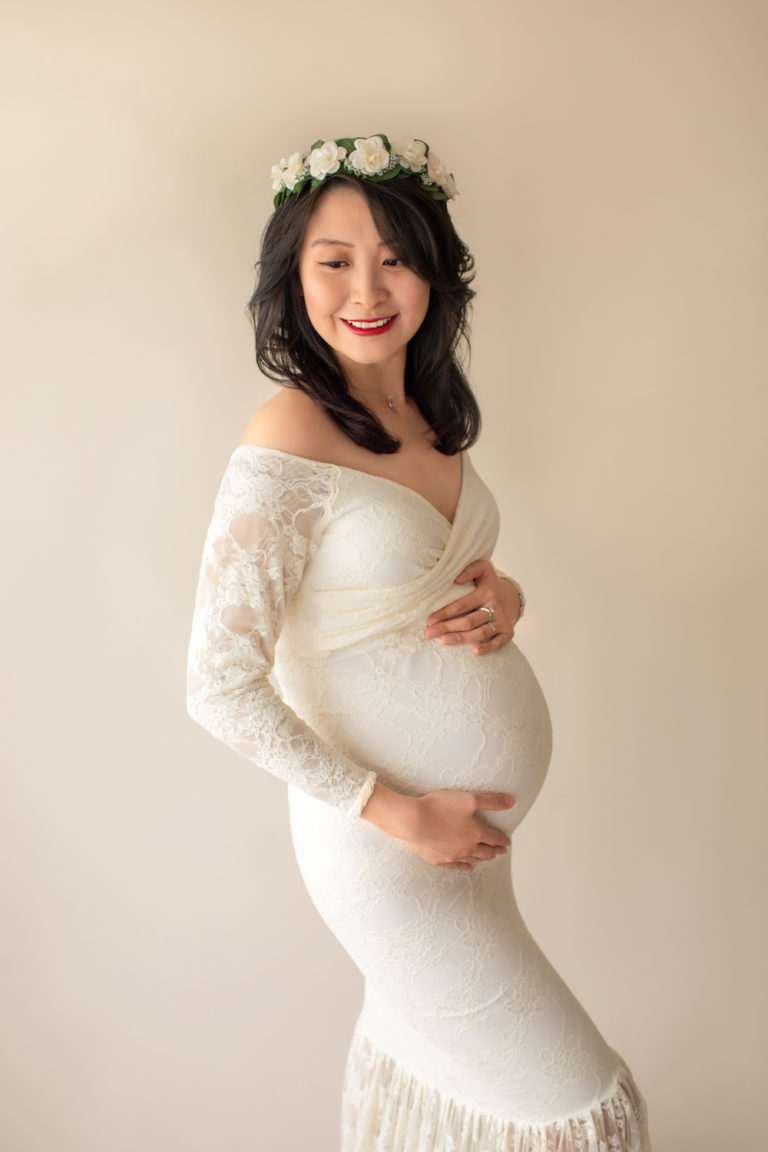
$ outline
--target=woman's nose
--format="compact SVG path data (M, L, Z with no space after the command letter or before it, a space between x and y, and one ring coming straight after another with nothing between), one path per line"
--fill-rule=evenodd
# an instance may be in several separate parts
M360 267L357 271L352 288L352 302L359 306L370 310L374 308L384 300L387 294L387 290L379 267L371 268L364 268Z

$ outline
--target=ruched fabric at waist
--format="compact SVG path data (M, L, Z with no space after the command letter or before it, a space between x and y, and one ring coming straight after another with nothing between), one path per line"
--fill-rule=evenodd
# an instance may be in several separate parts
M327 568L313 571L311 563L287 611L285 620L286 644L299 643L304 647L327 652L407 631L423 632L430 614L466 591L466 586L456 585L455 578L473 561L490 558L497 537L498 513L490 513L485 499L470 488L461 504L442 553L436 563L420 569L410 578L395 582L346 583L349 567L343 565L339 572L339 584L335 584Z
M282 650L297 657L310 651L326 653L365 644L367 651L381 643L391 643L410 635L423 636L429 615L461 594L453 582L446 584L442 579L437 587L429 587L417 598L406 598L404 594L392 595L389 590L376 592L364 590L327 590L315 594L313 601L306 604L300 600L292 605L286 617L281 643Z

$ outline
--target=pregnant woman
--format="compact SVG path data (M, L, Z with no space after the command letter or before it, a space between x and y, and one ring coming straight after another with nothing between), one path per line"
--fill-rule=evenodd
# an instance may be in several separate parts
M471 257L453 229L446 202L456 193L452 176L423 141L376 136L322 141L274 167L275 210L264 233L258 281L251 303L259 366L286 386L255 413L222 478L203 552L188 659L188 710L203 728L289 783L291 831L301 873L319 913L365 975L365 997L347 1060L342 1107L342 1152L649 1152L644 1102L625 1066L532 940L515 905L508 851L512 835L542 787L551 752L550 717L536 677L511 637L523 607L521 589L490 563L498 531L498 508L466 455L480 428L477 406L457 357L470 299Z

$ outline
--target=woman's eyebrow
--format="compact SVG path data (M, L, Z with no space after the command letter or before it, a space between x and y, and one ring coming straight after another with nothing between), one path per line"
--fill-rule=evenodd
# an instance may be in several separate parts
M310 249L320 245L334 245L348 247L355 247L351 243L336 239L324 238L320 238L310 243ZM378 247L388 246L386 241L381 241Z

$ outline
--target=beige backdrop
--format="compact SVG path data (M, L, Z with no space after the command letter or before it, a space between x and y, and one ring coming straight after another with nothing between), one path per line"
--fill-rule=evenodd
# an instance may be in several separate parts
M310 905L292 860L284 786L195 727L184 711L184 664L200 553L218 482L251 411L271 390L256 374L244 308L270 196L270 164L322 135L405 131L424 136L449 163L461 189L453 217L478 258L473 374L486 429L472 456L502 504L501 560L526 586L531 610L517 637L538 672L554 717L556 749L547 786L514 845L520 902L534 935L633 1071L649 1102L655 1152L714 1152L762 1147L765 1060L765 863L766 437L768 8L757 0L390 1L385 6L224 0L37 3L5 0L2 25L3 311L4 723L0 1144L11 1152L334 1152L343 1061L362 993L361 978Z

